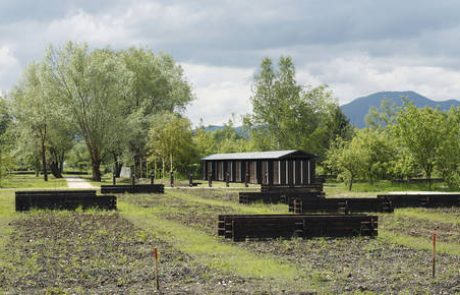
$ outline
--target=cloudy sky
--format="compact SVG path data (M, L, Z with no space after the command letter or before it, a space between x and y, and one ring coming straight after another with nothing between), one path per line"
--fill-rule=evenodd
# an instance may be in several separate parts
M296 64L298 82L307 85L328 84L341 105L357 97L384 90L412 90L436 100L460 98L460 1L348 1L306 0L302 1L278 0L227 1L211 0L176 1L120 0L25 0L0 0L0 90L6 92L17 82L25 65L40 58L48 44L59 45L68 40L86 42L93 47L110 46L114 48L123 48L135 45L169 53L184 67L187 78L193 86L196 99L187 109L187 114L195 124L202 118L205 124L222 124L233 114L238 115L250 112L251 81L262 57L267 56L277 59L281 55L292 55Z

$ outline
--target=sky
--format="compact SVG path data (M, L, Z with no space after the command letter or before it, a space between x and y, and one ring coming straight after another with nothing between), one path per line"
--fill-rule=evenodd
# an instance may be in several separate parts
M250 96L253 79L262 58L268 56L275 60L284 55L292 56L296 65L298 83L307 86L329 85L339 104L344 104L358 97L381 91L397 91L412 90L435 100L460 98L460 1L395 1L391 0L381 1L273 0L230 1L208 0L180 1L110 0L0 0L0 91L7 92L17 83L26 65L41 58L48 44L59 46L69 40L88 43L92 48L109 46L116 49L137 46L171 54L183 68L187 79L192 85L195 99L187 108L185 113L195 125L202 119L204 124L223 124L234 114L237 121L240 116L251 112Z

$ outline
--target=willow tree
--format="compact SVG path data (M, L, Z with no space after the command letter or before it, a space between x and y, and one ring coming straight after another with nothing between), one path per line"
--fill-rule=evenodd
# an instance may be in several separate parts
M87 146L91 158L92 174L93 181L101 181L100 167L105 153L114 145L117 132L121 132L124 116L123 112L131 95L132 83L132 73L128 71L122 58L109 49L98 49L90 51L86 45L79 45L69 42L62 48L50 48L43 63L46 87L56 98L64 113L68 116L77 127Z
M133 74L132 85L132 95L124 111L126 118L127 137L119 144L124 144L125 148L116 150L112 153L115 163L119 163L119 154L124 153L124 158L130 158L137 170L136 174L141 176L144 174L143 167L147 152L147 137L151 122L156 114L164 112L181 112L193 97L190 86L186 80L182 69L169 54L159 54L155 55L151 50L136 48L131 48L119 52L129 71Z
M30 64L25 71L22 80L14 89L11 95L13 103L13 109L20 129L20 133L23 137L32 138L33 140L29 142L40 147L36 150L40 152L40 157L44 180L48 180L47 160L48 130L52 119L54 115L53 112L55 109L49 96L45 93L40 74L40 64Z

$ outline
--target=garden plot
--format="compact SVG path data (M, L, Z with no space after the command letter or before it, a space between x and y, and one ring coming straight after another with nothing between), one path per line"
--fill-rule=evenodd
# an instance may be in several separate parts
M384 225L383 234L375 239L357 238L325 239L325 238L302 240L298 239L287 241L276 240L260 242L247 242L240 244L228 243L239 248L274 257L284 263L293 263L302 273L315 273L309 279L321 283L333 292L353 292L357 291L386 292L407 292L451 293L460 292L460 249L453 235L449 237L445 234L456 230L456 227L447 223L441 224L426 220L422 222L418 219L405 217L401 221L399 215L381 214L380 217ZM232 200L223 201L222 195L211 192L201 198L194 193L168 192L163 199L146 197L125 199L134 205L152 209L151 213L159 218L194 228L213 236L216 235L216 222L218 214L275 213L283 213L279 206L257 204L252 206L240 206ZM437 227L440 238L439 248L443 249L438 255L438 274L436 279L431 279L430 229ZM410 229L420 232L420 235L411 234ZM456 213L450 212L448 216L455 216ZM440 212L441 209L434 209L433 212ZM214 194L217 198L213 199Z

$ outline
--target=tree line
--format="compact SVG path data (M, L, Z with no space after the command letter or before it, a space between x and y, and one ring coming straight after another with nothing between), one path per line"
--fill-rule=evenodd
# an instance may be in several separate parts
M369 113L367 128L359 130L353 127L342 112L331 90L325 84L315 87L302 85L297 82L294 62L291 57L283 56L276 62L269 58L264 58L254 76L251 96L252 112L242 117L243 127L236 129L233 115L221 129L210 131L201 123L196 129L182 113L194 98L192 87L185 77L182 69L169 54L156 54L145 48L131 48L122 50L90 48L86 45L69 42L61 47L50 46L41 60L29 64L14 89L0 100L0 177L4 177L10 169L20 167L42 172L45 181L49 172L56 177L62 177L64 166L91 170L93 180L100 181L103 173L109 171L120 177L121 166L133 167L136 175L145 177L153 170L160 178L173 171L184 174L199 173L200 158L213 153L297 149L316 154L325 172L337 176L351 188L356 180L374 181L382 179L405 179L422 174L429 178L434 174L442 176L451 187L460 187L460 176L457 171L460 165L460 108L445 112L430 108L418 109L408 102L400 109L385 104Z

